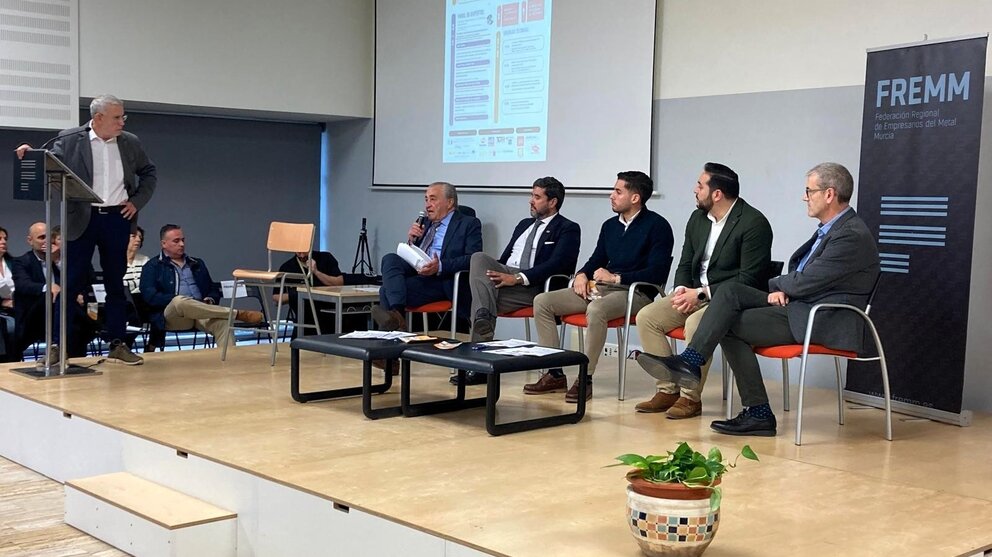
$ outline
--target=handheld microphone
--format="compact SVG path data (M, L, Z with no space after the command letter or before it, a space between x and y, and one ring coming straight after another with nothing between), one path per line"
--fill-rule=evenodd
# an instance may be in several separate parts
M420 211L417 218L415 222L422 228L426 228L429 222L429 219L425 211Z
M52 144L57 140L61 138L80 133L88 133L91 131L91 127L87 125L81 129L72 131L63 131L51 138L39 147L39 150L43 150Z

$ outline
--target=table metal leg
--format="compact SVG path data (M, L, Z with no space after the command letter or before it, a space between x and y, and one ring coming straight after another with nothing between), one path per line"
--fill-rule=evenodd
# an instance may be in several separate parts
M372 419L398 415L402 412L399 406L376 409L372 408L371 395L385 393L392 387L392 375L386 371L383 383L379 384L372 384L372 365L370 361L363 361L363 378L361 386L306 392L300 392L300 349L291 349L291 394L294 400L301 403L360 395L363 397L363 414ZM389 369L389 361L386 361L386 369Z
M491 435L496 436L547 427L572 423L578 423L584 416L586 408L586 400L588 376L588 364L582 364L579 369L578 386L578 399L574 413L536 418L500 424L496 424L496 403L499 397L499 374L490 375L487 387L486 424L487 432Z
M401 404L403 415L407 417L421 416L484 406L488 397L482 397L470 399L465 399L465 386L464 381L465 370L458 370L459 382L457 386L455 398L416 403L410 403L410 361L403 359L401 367ZM486 375L489 381L493 381L493 375Z

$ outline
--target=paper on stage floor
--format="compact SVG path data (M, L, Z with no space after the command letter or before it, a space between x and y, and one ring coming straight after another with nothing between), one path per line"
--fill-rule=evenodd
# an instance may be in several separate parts
M414 245L410 245L406 243L399 243L397 247L396 254L418 271L431 260L431 257L418 247Z

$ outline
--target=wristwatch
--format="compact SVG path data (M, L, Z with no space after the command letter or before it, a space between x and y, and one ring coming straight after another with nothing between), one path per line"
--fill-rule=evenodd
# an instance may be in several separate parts
M524 277L522 273L518 272L514 276L516 283L517 284L524 284Z
M701 302L706 301L706 295L705 288L701 287L696 289L697 295L697 299Z

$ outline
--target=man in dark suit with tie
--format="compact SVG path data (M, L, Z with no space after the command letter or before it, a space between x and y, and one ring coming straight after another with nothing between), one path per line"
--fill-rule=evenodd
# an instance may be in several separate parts
M425 227L415 221L408 233L408 243L418 245L431 259L417 270L395 253L385 254L381 263L383 281L380 290L380 304L374 307L372 315L381 330L405 329L406 325L405 311L407 307L417 306L435 301L452 299L454 294L454 274L469 268L471 255L482 250L481 224L478 218L462 214L458 210L457 191L452 184L444 182L434 182L425 191L425 211L429 222ZM463 304L460 310L467 315L467 304Z
M672 354L666 333L683 326L686 342L691 341L712 297L723 286L735 282L758 288L767 287L773 235L771 227L764 215L739 197L740 185L738 174L723 164L710 162L705 164L694 189L697 208L691 215L686 226L681 258L675 273L674 288L667 296L651 303L637 314L637 329L645 351L658 356L667 356ZM665 412L669 419L691 418L701 414L700 393L709 368L708 363L702 367L700 385L695 389L680 389L670 380L658 380L656 393L651 400L636 404L637 412Z
M112 347L107 361L139 366L144 360L132 352L124 342L126 329L127 303L123 278L127 265L126 253L130 235L136 227L136 214L151 198L157 183L156 169L145 153L138 137L123 130L126 117L122 100L110 95L100 95L90 103L91 120L86 126L61 131L50 150L99 195L103 202L99 204L68 201L65 229L68 263L66 285L71 293L83 290L94 249L99 248L106 293L105 328ZM18 146L17 155L21 158L30 145Z
M656 358L658 374L664 369L683 387L694 388L700 381L700 366L710 359L717 344L721 345L734 372L744 408L736 418L711 422L711 428L722 434L772 436L777 432L776 419L769 406L758 363L752 347L802 342L811 308L818 303L842 303L864 308L880 271L877 245L871 232L849 204L854 188L853 178L846 168L836 163L822 163L809 170L804 194L808 215L820 221L816 233L791 256L787 274L770 279L768 292L739 283L728 284L715 295L692 340L682 355ZM862 352L864 347L864 323L856 314L826 309L818 318L812 333L812 342L843 350Z
M559 212L565 196L565 187L555 177L545 177L534 181L530 201L530 217L519 222L508 244L498 260L482 252L472 254L469 276L469 282L472 294L472 342L483 342L493 340L496 315L531 306L535 297L542 292L545 281L551 276L557 274L571 275L575 269L581 241L581 231L578 224L562 216ZM467 384L480 384L485 382L485 375L466 372Z

